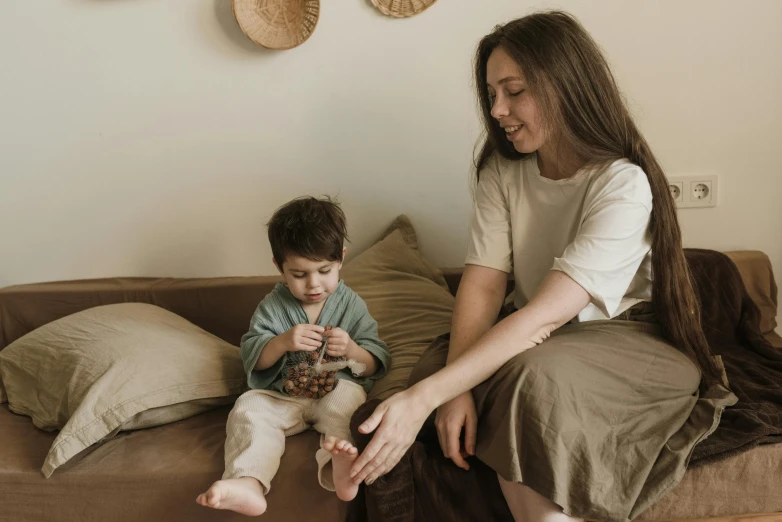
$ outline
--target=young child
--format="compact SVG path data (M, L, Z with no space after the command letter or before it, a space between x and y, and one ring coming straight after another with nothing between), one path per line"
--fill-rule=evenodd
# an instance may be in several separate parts
M267 495L283 454L285 437L313 428L321 433L321 447L316 454L319 483L343 500L353 500L359 487L349 478L349 468L357 456L357 450L350 442L349 421L353 413L364 401L374 381L386 373L390 360L386 345L378 338L376 321L371 317L363 300L340 280L339 275L345 253L346 223L344 213L332 200L307 197L293 200L276 211L267 226L275 265L284 279L259 304L252 318L249 332L241 339L241 354L251 390L238 399L228 419L225 452L226 467L223 477L196 499L203 506L255 516L265 512ZM291 368L302 368L318 360L324 341L328 358L343 358L366 367L360 376L354 376L350 367L318 375L302 391L294 387L292 380L306 382L308 378L285 374Z

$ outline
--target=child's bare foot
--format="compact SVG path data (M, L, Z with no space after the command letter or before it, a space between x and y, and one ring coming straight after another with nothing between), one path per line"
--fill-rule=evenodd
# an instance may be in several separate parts
M354 499L357 494L359 485L354 483L349 474L351 466L358 456L358 450L349 442L345 440L340 440L332 436L326 437L322 446L324 450L331 452L332 456L333 480L338 498L344 501L350 501Z
M229 510L250 516L257 516L262 514L266 511L267 503L263 493L263 487L257 479L250 477L243 477L236 479L226 479L215 482L208 490L197 497L196 502L201 505L216 509Z

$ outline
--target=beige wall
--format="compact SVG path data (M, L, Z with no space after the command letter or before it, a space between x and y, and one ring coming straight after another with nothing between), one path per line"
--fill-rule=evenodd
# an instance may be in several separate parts
M367 0L323 0L321 18L313 38L297 49L278 53L258 49L238 31L227 0L44 0L0 2L0 239L0 285L46 280L125 275L213 276L274 272L262 225L277 205L302 193L339 195L348 214L354 250L361 250L398 213L408 213L419 231L425 253L438 265L460 265L469 213L468 170L478 127L471 85L471 59L475 44L493 25L543 6L555 5L575 12L603 46L641 126L669 174L719 174L721 201L717 208L681 211L686 245L722 249L760 249L769 253L782 280L782 34L782 1L672 0L649 2L562 0L553 5L515 0L440 0L427 12L409 20L394 20L378 15Z

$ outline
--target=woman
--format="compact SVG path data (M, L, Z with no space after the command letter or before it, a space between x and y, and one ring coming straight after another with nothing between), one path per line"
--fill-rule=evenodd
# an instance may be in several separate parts
M699 305L688 275L675 209L663 171L627 111L607 63L593 40L573 17L563 12L536 13L499 27L479 43L475 64L478 96L488 137L477 160L478 181L465 271L456 298L449 345L436 342L423 356L415 372L425 378L380 405L360 429L364 433L377 432L350 469L355 481L370 484L398 462L431 412L437 409L436 426L444 454L466 470L465 454L475 455L497 471L504 496L516 521L593 520L626 520L636 516L681 479L693 447L716 428L722 409L736 400L723 386L701 329ZM514 309L495 324L511 272L515 278Z

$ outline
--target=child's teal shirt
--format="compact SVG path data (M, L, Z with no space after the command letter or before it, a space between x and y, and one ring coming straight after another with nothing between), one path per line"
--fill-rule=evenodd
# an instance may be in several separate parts
M289 353L284 354L276 364L264 370L254 369L262 351L269 341L298 324L311 322L301 304L284 284L278 283L275 287L259 304L251 320L249 331L241 338L241 352L244 368L248 376L248 384L251 389L268 389L284 393L282 371ZM390 354L384 342L379 339L377 322L371 316L364 301L340 280L335 292L327 298L316 324L324 327L328 325L345 330L353 341L374 356L378 363L378 370L370 377L355 377L347 367L337 373L337 378L350 380L359 384L369 393L373 382L387 373L390 362Z

